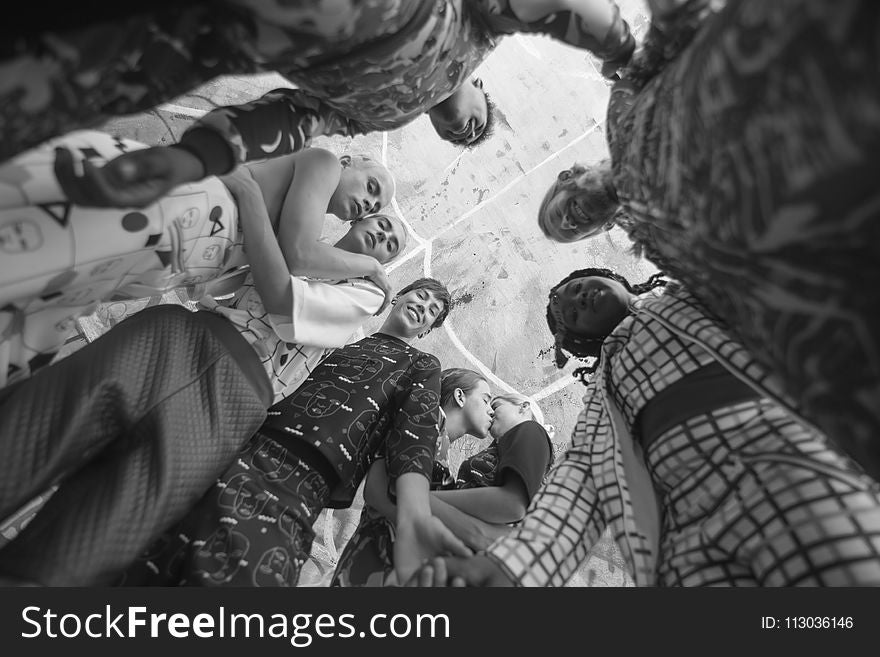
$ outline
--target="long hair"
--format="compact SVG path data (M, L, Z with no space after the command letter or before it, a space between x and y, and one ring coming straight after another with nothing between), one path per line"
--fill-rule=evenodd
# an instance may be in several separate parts
M474 390L480 382L488 382L484 376L472 370L461 368L449 368L442 371L440 375L441 382L440 403L441 408L445 408L451 401L455 390L460 388L466 395Z
M558 289L572 280L585 277L600 277L617 281L630 293L638 295L669 283L659 274L655 274L641 284L633 285L624 277L610 270L603 268L586 268L571 273L550 290L546 314L547 324L555 340L554 347L555 363L558 368L562 368L568 362L569 354L584 360L586 364L574 371L574 375L579 377L585 385L588 381L587 376L593 373L598 367L602 344L607 336L587 337L573 333L562 324L557 322L552 310L552 299Z
M561 213L550 213L558 194L564 191L570 191L577 194L587 211L590 226L604 226L608 228L619 223L624 224L627 215L618 198L614 184L609 159L588 167L575 163L571 168L560 172L545 194L538 211L538 224L544 235L551 240L563 243L568 243L584 239L584 234L578 227L572 228L560 226Z

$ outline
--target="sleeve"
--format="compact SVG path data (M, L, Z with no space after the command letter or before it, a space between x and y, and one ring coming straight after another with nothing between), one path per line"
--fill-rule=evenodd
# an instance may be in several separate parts
M586 408L579 417L570 447L561 463L552 470L549 480L533 499L526 517L507 534L488 548L487 555L515 582L523 586L564 586L588 557L590 549L600 539L606 523L598 502L597 487L593 475L592 445L586 440L587 414Z
M338 135L353 136L364 133L359 124L326 105L322 100L300 89L277 89L256 100L242 105L217 108L200 119L184 133L177 146L191 152L203 162L207 175L221 175L227 173L240 163L261 159L271 158L299 151L309 146L313 137Z
M401 474L416 473L424 475L430 482L439 436L440 389L440 364L437 358L431 354L419 353L400 381L400 392L392 399L397 408L384 445L389 477L388 488L389 497L396 503L396 480Z
M529 23L519 19L511 8L509 0L485 0L480 3L484 18L495 32L501 34L524 33L542 34L577 48L588 50L601 60L626 62L631 57L635 47L635 41L628 24L620 15L619 6L614 5L615 16L611 29L603 42L599 42L589 31L586 23L577 13L570 11L562 11L551 14L540 20Z
M344 346L352 334L381 307L384 296L375 284L361 279L336 283L292 277L292 314L290 318L277 315L270 315L271 326L281 340L309 346L332 348Z
M533 421L527 421L516 426L505 434L499 442L498 481L512 473L519 477L525 486L530 501L540 487L552 457L552 447L548 435L541 425Z

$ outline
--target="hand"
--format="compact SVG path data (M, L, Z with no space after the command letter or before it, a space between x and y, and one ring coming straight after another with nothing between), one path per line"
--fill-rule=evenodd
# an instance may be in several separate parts
M444 554L448 554L466 557L473 553L435 516L423 516L397 526L397 534L394 544L394 556L395 570L399 581L406 582L419 568L425 559Z
M178 185L204 178L204 168L200 160L191 153L178 148L154 147L124 154L108 162L103 167L97 167L87 160L83 160L83 172L80 177L75 173L73 155L65 148L56 148L55 172L58 182L70 201L78 205L93 207L144 207L156 201Z
M442 557L435 557L434 559L425 562L416 572L406 584L409 587L464 587L468 585L463 578L458 576L450 579L448 573L446 563L446 559Z
M261 203L263 199L261 189L247 166L240 166L230 173L219 178L220 180L229 190L239 204L243 198L257 194Z
M484 587L508 587L514 584L494 562L484 555L480 555L468 558L439 557L425 563L405 584L409 587L459 587L463 586Z
M387 309L393 298L393 287L382 265L377 260L377 266L373 273L367 278L375 283L381 289L385 296L382 304L375 314L376 317L381 314Z

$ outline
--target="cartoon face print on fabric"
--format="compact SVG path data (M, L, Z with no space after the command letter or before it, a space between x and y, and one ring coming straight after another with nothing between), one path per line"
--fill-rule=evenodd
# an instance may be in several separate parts
M255 517L263 511L269 499L267 492L260 486L258 481L246 473L239 473L230 478L218 496L218 504L220 508L227 509L231 515L241 519L249 519Z
M272 439L266 439L260 443L259 447L250 460L252 466L263 474L267 479L275 481L285 481L290 477L295 468L295 463L291 462L289 455L285 449Z
M404 390L409 388L412 384L412 378L406 374L406 370L399 370L392 373L383 384L382 388L383 392L387 397L391 397L395 390Z
M362 343L362 347L363 351L367 351L375 353L380 356L394 356L403 353L407 350L407 347L396 342L388 341L376 341L371 343Z
M241 562L249 550L250 540L243 534L226 527L220 527L195 551L194 560L195 571L202 577L218 584L226 583L232 579L241 566Z
M31 221L23 220L3 224L0 228L0 251L7 253L25 253L37 251L43 245L43 237L39 226Z
M420 427L431 427L437 424L438 414L439 396L435 391L426 389L416 389L409 395L414 409L418 409L415 414L410 415L410 419L413 424Z
M361 437L373 432L376 424L380 418L379 412L375 410L365 410L357 416L345 431L352 442L360 442Z
M261 556L253 572L253 584L257 587L291 587L295 585L298 578L299 566L290 555L286 549L281 547L274 547L265 551Z
M334 368L334 373L342 380L349 383L364 382L371 380L382 370L383 366L381 361L373 358L356 356L343 356L338 358Z
M302 386L290 402L294 407L302 409L307 416L313 418L319 418L331 416L341 408L351 410L345 405L350 397L349 393L329 382L321 381Z
M314 539L314 532L311 526L304 524L300 517L287 506L277 515L277 524L280 531L284 536L291 551L295 554L301 553L304 549L306 542Z

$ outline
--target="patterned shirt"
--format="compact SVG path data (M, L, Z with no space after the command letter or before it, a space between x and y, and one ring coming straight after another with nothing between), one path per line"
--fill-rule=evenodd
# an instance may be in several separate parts
M439 413L440 366L436 357L418 350L399 339L380 333L376 333L359 341L336 350L320 363L297 391L271 408L264 426L299 437L316 447L326 458L339 476L339 483L331 493L330 508L347 508L353 500L360 484L376 457L386 458L389 481L389 495L394 501L396 478L402 474L419 473L430 479L439 435L438 423Z
M880 314L878 308L880 245L876 208L880 200L877 172L880 165L880 92L875 64L880 32L863 28L876 22L874 3L855 0L796 0L792 2L729 0L721 13L703 18L710 0L690 0L678 16L650 29L641 52L611 92L606 121L616 191L631 220L626 232L652 262L686 286L766 366L779 374L788 394L800 401L809 417L874 475L880 478L880 387Z
M547 34L566 43L602 54L610 44L598 44L577 15L563 11L529 25L515 18L507 0L317 0L306 3L288 3L277 0L227 0L223 2L191 2L179 7L164 5L156 9L79 29L34 37L22 37L8 57L7 85L0 87L0 161L57 134L101 122L111 116L146 110L180 95L217 76L276 71L301 88L278 90L252 103L212 111L185 134L180 142L200 155L209 173L227 173L235 162L285 154L306 147L313 135L350 135L402 127L453 93L491 53L504 33L525 32ZM614 31L615 38L627 40L629 28Z

